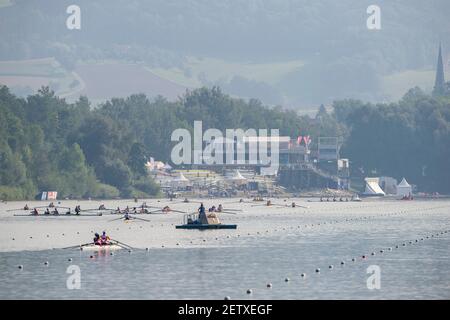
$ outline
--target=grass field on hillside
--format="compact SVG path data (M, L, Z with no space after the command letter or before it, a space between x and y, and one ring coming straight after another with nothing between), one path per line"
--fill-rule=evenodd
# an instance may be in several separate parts
M43 59L22 60L14 61L0 61L0 84L9 86L13 91L22 88L35 92L37 90L42 86L49 86L59 95L64 97L73 93L81 89L82 85L82 81L74 74L68 71L63 67L53 58L47 58Z
M179 68L171 68L167 69L161 68L149 68L153 73L161 77L190 88L199 87L206 83L227 82L236 76L255 81L262 82L272 85L277 84L283 77L292 72L297 70L303 66L304 62L300 60L296 60L283 62L267 63L242 63L226 61L220 59L210 58L206 58L188 57L185 65L183 69Z

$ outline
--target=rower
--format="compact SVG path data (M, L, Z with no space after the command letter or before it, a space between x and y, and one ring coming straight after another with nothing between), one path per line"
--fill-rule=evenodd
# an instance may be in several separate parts
M296 206L295 202L292 202L291 207L295 208Z
M267 206L271 206L271 202L269 199L266 204Z
M37 208L34 208L32 212L32 215L38 215L38 213Z
M100 205L98 210L105 210L106 208L104 204L102 204Z
M189 203L189 201L186 197L183 202L185 203Z
M54 203L52 202L51 202L48 207L54 207Z
M103 231L101 238L101 244L103 245L107 245L109 244L109 240L110 240L109 236L107 236L105 231Z
M76 215L79 215L81 210L80 206L78 205L75 207L75 211Z
M55 206L55 208L53 214L55 215L59 215L59 212Z
M29 208L27 204L26 204L24 208L24 210L29 210Z
M94 244L99 245L101 245L101 242L100 237L98 233L95 233L94 239L93 240Z
M171 211L171 208L169 206L165 206L164 208L163 206L162 212L165 212L166 213Z
M130 220L130 217L128 211L125 211L124 218L124 220Z
M218 209L217 207L217 212L222 212L223 211L223 207L222 204L219 204Z
M48 207L44 213L46 215L50 215L50 212Z

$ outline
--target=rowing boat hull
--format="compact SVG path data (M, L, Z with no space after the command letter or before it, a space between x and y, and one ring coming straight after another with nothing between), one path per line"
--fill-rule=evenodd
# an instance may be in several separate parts
M102 216L102 214L85 214L81 215L71 214L40 214L36 215L32 214L14 214L15 217L40 217L38 218L45 217L89 217Z
M217 224L186 224L184 225L178 225L177 224L176 229L196 229L200 230L215 229L236 229L237 227L237 225Z
M84 246L80 248L80 250L85 251L111 251L123 249L121 246L115 245L102 245L104 246L96 245L87 245L89 246Z

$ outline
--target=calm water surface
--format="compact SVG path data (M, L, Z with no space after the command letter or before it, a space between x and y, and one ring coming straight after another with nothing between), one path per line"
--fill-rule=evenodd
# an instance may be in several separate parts
M116 251L114 257L107 254L94 254L94 258L89 258L92 253L61 249L38 251L6 252L0 253L0 298L39 299L121 299L222 299L226 296L237 299L450 299L450 233L436 234L450 229L450 212L441 209L426 215L421 212L413 212L406 216L377 217L372 219L308 227L303 225L318 220L314 217L307 218L285 215L281 224L279 219L266 218L263 222L266 229L279 231L265 234L226 238L222 237L212 245L216 232L180 231L180 237L208 239L208 245L197 242L188 247L135 250L131 253L124 250ZM81 271L81 290L69 290L66 286L68 265L78 265ZM369 276L366 269L371 265L379 265L381 273L381 289L369 290L366 283ZM263 223L254 216L240 220L241 231L249 224ZM331 222L338 217L331 213L322 215L320 220ZM368 215L362 210L351 217L363 217ZM250 296L245 293L250 288L254 291ZM17 265L24 265L24 270L18 270ZM267 283L273 284L271 290L266 287ZM315 273L315 268L321 268L321 273ZM362 259L361 255L368 255L368 259ZM339 218L346 217L344 212Z

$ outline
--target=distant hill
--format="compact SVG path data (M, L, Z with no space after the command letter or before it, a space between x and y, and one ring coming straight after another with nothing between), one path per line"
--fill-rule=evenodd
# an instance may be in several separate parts
M370 0L304 0L290 1L268 0L156 0L76 1L82 11L82 28L78 32L65 28L66 8L74 1L62 0L0 0L0 60L9 61L49 58L54 57L69 75L88 63L96 70L102 69L106 60L129 66L120 79L115 79L117 73L111 69L112 77L102 78L102 86L113 88L122 81L131 85L136 74L133 65L139 64L149 73L139 73L139 85L123 91L134 90L152 95L160 94L172 98L181 90L207 85L219 85L227 92L235 96L259 98L269 104L280 104L290 107L308 107L343 98L357 98L372 101L392 101L404 94L403 90L412 86L410 78L401 76L411 74L424 89L431 88L430 75L435 65L438 44L441 40L447 56L450 51L450 41L448 37L450 4L449 0L377 0L382 12L382 31L370 31L366 29L367 7L374 2ZM76 73L86 85L82 92L96 99L106 99L119 90L100 90L89 75ZM8 79L0 77L0 81L19 93L33 81L23 75L8 74ZM68 87L62 78L51 83L58 89Z

